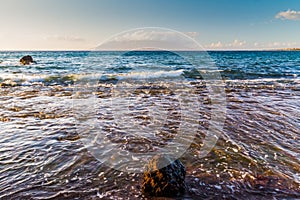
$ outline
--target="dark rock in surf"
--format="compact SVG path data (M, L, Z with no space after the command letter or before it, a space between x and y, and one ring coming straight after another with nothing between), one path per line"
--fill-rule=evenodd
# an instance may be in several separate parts
M158 155L153 157L153 158L148 164L145 169L143 182L142 186L142 190L144 194L149 196L164 197L174 197L182 195L185 191L186 187L185 180L186 170L184 166L179 159L172 162L170 158L164 155Z
M20 63L24 65L29 65L33 63L36 63L30 55L26 55L28 56L25 56L20 59Z

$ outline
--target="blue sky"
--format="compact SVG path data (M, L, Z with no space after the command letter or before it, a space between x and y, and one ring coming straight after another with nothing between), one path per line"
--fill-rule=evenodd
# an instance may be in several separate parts
M262 49L292 47L300 47L300 0L253 0L249 1L233 0L119 0L0 0L1 9L0 16L0 50L38 50L89 49L94 47L112 35L134 28L147 27L160 27L173 29L190 35L204 47L208 49Z

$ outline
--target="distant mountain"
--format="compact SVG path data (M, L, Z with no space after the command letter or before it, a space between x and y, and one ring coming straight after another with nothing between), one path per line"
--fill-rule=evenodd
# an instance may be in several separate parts
M284 49L280 49L278 50L291 51L300 51L300 48L282 48Z

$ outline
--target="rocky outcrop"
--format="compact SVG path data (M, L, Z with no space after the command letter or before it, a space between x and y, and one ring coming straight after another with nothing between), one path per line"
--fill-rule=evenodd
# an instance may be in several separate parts
M24 65L28 65L34 63L36 63L30 55L26 55L28 56L25 56L20 59L20 63Z
M174 197L182 195L184 192L186 187L185 180L186 170L184 166L179 159L172 162L172 161L168 156L162 155L157 155L152 159L146 167L144 174L142 188L143 193L148 196L165 197Z

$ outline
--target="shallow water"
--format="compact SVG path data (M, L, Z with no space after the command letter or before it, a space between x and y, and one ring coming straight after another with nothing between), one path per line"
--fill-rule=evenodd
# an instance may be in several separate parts
M199 159L203 142L211 117L212 103L204 80L195 78L191 66L179 57L172 54L138 53L126 55L126 59L114 59L114 52L102 52L100 57L86 52L1 52L0 79L3 83L16 83L3 85L0 89L0 199L140 199L145 198L141 192L142 173L127 173L110 168L96 159L85 147L77 128L78 122L74 114L73 99L77 89L75 84L79 80L93 80L95 73L101 73L101 78L94 93L98 103L95 107L96 120L101 126L102 132L107 138L126 150L142 152L163 149L170 144L177 145L173 139L182 117L183 110L179 104L178 99L170 89L172 84L178 83L177 78L184 76L185 84L193 88L201 109L193 111L198 117L198 121L192 121L197 127L193 138L189 138L191 145L181 158L187 169L187 193L180 199L271 199L300 198L300 124L300 81L298 77L300 64L299 53L295 52L211 52L210 54L225 81L226 103L226 119L218 141L212 150L206 157ZM17 58L27 53L33 55L39 63L31 66L19 66ZM129 86L135 90L127 90L120 86L120 81L126 77L133 81ZM163 77L163 82L147 82L143 80L150 75L155 79ZM130 99L125 102L126 112L119 115L113 115L125 109L115 102L124 102L125 97ZM121 116L126 121L137 124L131 129L119 121ZM161 125L157 121L161 118L153 118L164 112L166 120ZM150 131L159 124L159 131L154 134ZM127 95L116 95L116 87ZM204 64L202 69L207 71Z

